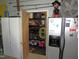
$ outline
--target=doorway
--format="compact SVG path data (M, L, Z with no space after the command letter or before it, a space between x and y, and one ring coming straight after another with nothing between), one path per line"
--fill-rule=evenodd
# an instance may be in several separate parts
M46 25L47 15L47 11L46 10L42 11L44 10L40 11L40 10L35 11L37 10L33 11L30 11L22 10L22 34L23 48L23 59L46 59L46 32L47 34L46 30L47 32Z

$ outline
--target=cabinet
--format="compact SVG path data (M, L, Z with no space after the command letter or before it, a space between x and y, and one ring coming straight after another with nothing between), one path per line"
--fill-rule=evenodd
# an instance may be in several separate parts
M19 17L15 17L11 18L13 17L7 18L1 18L2 31L3 45L4 51L4 55L11 56L11 57L15 57L17 59L22 59L22 56L23 56L23 59L29 59L27 58L32 59L46 59L46 23L47 15L47 11L43 11L45 12L29 12L29 17L25 16L28 14L25 14L25 11L23 15L22 13L23 16L22 19ZM22 55L22 51L23 51L23 55ZM22 38L22 42L21 40Z

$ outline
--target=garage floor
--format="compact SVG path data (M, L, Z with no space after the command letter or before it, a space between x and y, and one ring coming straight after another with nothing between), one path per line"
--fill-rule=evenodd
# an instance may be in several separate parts
M0 59L17 59L12 57L6 56L0 56Z

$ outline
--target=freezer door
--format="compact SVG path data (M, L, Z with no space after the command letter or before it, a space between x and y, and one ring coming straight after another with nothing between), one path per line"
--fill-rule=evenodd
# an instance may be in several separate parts
M77 22L74 21L78 19L70 18L65 18L66 20L65 34L65 46L64 50L63 59L78 59L78 49L77 51L78 47L78 43L77 32L77 26L76 27L77 23ZM72 31L69 29L76 29L76 30L72 30Z

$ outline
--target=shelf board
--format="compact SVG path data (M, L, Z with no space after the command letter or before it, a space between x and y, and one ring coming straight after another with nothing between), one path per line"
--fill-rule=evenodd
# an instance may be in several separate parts
M34 48L32 47L34 50L33 51L30 51L30 53L35 53L35 54L46 55L46 49L43 49L43 48L38 48L38 47L35 48L35 47ZM31 48L31 47L30 47Z
M46 20L46 18L29 18L29 20Z
M31 27L45 27L45 25L40 26L30 25L28 26Z

